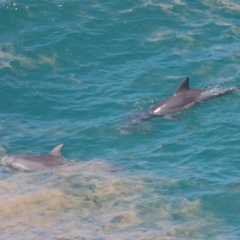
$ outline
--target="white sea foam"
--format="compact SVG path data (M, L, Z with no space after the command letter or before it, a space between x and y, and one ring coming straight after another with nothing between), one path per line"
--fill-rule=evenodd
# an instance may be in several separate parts
M27 57L19 56L20 55L16 53L15 49L11 46L8 48L8 52L0 50L0 68L9 68L13 69L12 64L10 64L14 61L18 61L20 65L27 68L31 68L35 67L35 64L33 60ZM14 69L15 71L17 70L15 69Z
M220 6L225 6L223 7L229 10L234 11L235 11L239 12L240 10L240 3L236 3L236 0L235 2L232 0L218 0L214 1L208 0L204 0L203 3L209 6L213 7Z
M5 52L0 49L0 68L11 68L11 64L10 66L11 61L16 60L14 59L18 59L18 58L11 54L7 52Z
M23 237L27 238L35 234L40 235L44 232L49 239L55 236L68 237L104 237L104 239L128 239L134 236L140 239L153 239L173 237L200 237L203 229L208 230L209 223L217 223L217 219L201 209L201 201L197 199L192 201L180 196L172 197L155 193L155 189L164 189L178 185L178 180L148 175L138 175L129 176L123 171L112 171L114 167L101 160L97 159L88 162L80 163L47 173L32 173L28 174L18 173L0 182L0 210L1 232L2 236L8 235L10 230L12 236L16 237L19 231L24 232ZM182 217L184 223L177 223L176 216ZM205 219L201 218L204 212ZM149 186L148 182L153 182Z

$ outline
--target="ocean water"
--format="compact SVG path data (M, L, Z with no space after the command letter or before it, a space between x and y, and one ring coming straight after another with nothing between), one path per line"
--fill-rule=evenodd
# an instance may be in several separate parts
M173 239L240 239L240 93L236 92L209 101L193 107L176 115L174 119L155 118L135 124L128 124L132 116L148 109L161 100L173 94L184 77L189 77L191 88L227 87L240 85L240 28L239 24L240 4L238 0L137 0L112 1L108 0L72 1L55 0L51 1L0 0L0 155L11 154L45 154L58 144L64 143L63 156L72 161L73 165L47 171L33 173L18 171L0 165L0 239L62 239L107 240L140 239L144 240Z

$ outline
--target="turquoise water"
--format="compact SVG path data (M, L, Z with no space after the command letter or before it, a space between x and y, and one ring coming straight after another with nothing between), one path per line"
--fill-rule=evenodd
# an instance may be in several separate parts
M12 170L0 165L0 239L82 239L86 240L125 239L240 239L240 121L240 93L234 93L200 104L177 115L175 120L154 118L132 126L128 124L130 117L149 108L161 100L173 94L184 77L189 76L191 87L198 88L223 87L240 85L240 43L240 28L239 24L240 4L238 0L206 0L202 1L176 0L109 1L105 0L79 1L10 1L0 0L0 152L1 156L8 154L46 154L56 145L64 142L63 156L73 161L73 165L45 172L29 173Z

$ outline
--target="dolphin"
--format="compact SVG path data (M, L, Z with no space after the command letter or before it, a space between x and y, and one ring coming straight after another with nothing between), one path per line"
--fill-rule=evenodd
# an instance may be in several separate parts
M132 122L135 123L142 121L140 120L145 120L155 116L162 116L171 117L175 113L182 111L204 101L206 101L212 98L223 95L229 93L233 91L240 90L240 87L213 88L209 89L193 89L189 87L189 79L187 76L181 83L176 92L172 96L161 101L152 107L146 112L142 112L135 116L134 117Z
M57 167L65 165L69 163L69 161L62 156L61 151L64 145L65 144L60 144L51 150L48 154L44 156L32 155L6 155L1 159L2 164L8 166L27 171L40 171Z

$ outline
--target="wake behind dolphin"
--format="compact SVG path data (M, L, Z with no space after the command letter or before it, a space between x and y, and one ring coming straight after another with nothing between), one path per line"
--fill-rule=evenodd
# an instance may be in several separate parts
M3 165L4 165L27 171L40 171L57 167L65 165L69 163L69 161L62 156L61 151L64 145L65 144L62 144L57 146L53 149L46 155L45 156L31 155L7 155L3 157L1 161Z
M139 114L135 116L133 122L138 122L141 120L145 120L155 116L170 116L175 113L182 111L195 105L199 103L210 99L219 96L229 93L233 91L240 90L240 88L238 87L215 88L209 89L191 89L189 86L189 79L187 76L182 82L178 88L174 95L160 102L152 107L147 111Z

